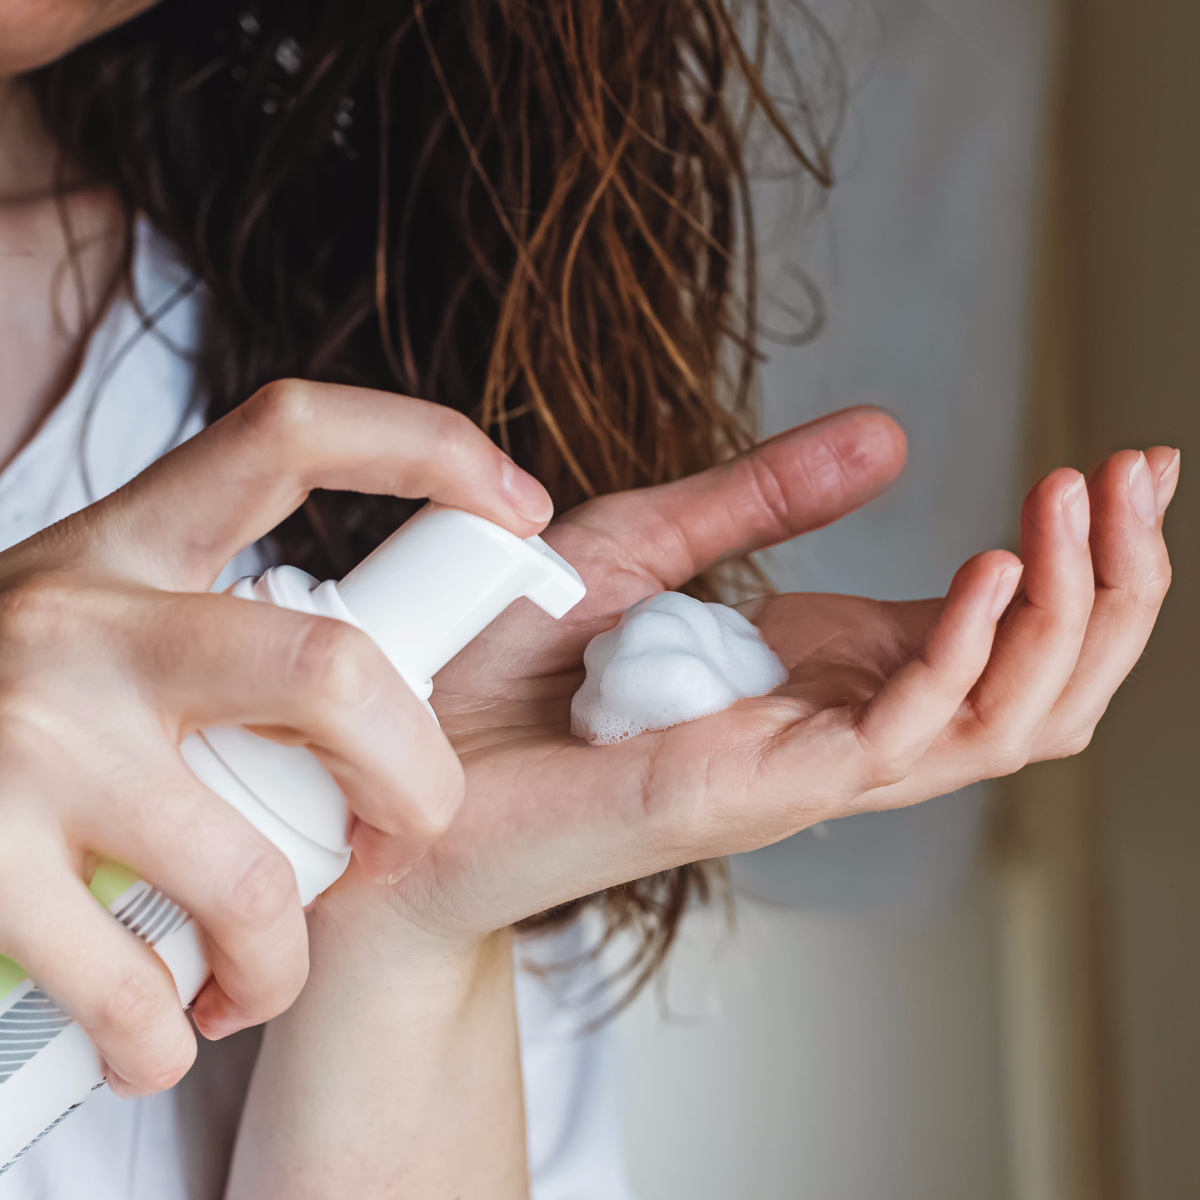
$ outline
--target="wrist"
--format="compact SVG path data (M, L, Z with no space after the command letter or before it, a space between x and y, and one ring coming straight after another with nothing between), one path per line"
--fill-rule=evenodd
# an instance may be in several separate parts
M311 988L322 975L340 979L371 978L373 991L392 981L409 996L417 990L435 989L443 994L468 991L481 975L485 975L511 956L511 940L508 929L488 933L434 930L412 919L395 905L391 891L386 885L361 876L347 879L318 899L308 913Z
M387 903L352 904L333 895L310 911L311 965L310 979L293 1007L269 1023L242 1124L230 1196L378 1195L381 1178L389 1180L389 1195L526 1195L525 1146L510 937L507 930L476 938L444 938L400 920Z

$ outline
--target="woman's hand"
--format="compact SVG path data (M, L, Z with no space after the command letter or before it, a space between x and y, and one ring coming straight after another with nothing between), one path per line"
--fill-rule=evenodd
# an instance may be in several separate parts
M790 669L789 681L771 696L742 701L724 713L604 748L587 747L569 735L569 711L587 642L643 597L684 583L709 566L830 522L887 487L903 465L903 435L883 413L855 409L773 439L740 459L682 482L591 501L556 522L545 536L584 576L589 596L560 623L523 604L509 610L435 678L433 703L466 769L467 799L453 825L404 879L391 889L366 878L356 864L309 912L315 975L294 1007L269 1026L246 1106L229 1196L433 1193L523 1197L519 1064L513 1050L511 989L494 930L575 897L686 862L760 846L824 818L918 801L1030 760L1078 750L1146 641L1165 588L1169 568L1158 524L1175 484L1178 460L1167 451L1117 455L1098 471L1089 496L1075 472L1056 472L1035 489L1026 505L1023 537L1024 593L1014 601L1021 561L1002 551L981 555L961 569L945 599L897 606L841 596L779 595L746 608Z
M220 1036L278 1014L295 998L307 974L306 926L288 861L237 812L202 786L179 758L179 741L204 726L238 723L274 739L309 746L338 781L357 819L352 841L362 870L386 877L432 843L447 828L462 795L462 769L448 744L373 643L349 625L206 592L235 553L264 535L318 486L435 499L491 518L522 536L537 532L551 515L549 496L466 419L442 407L369 391L289 382L270 386L111 496L0 555L0 951L14 958L78 1020L109 1064L109 1081L125 1092L171 1086L190 1066L195 1042L166 970L150 949L102 912L82 882L99 858L124 862L187 908L201 926L214 976L194 1005L196 1025L208 1036Z
M1057 470L1030 492L1022 520L1022 558L992 550L966 563L944 599L897 605L843 596L782 595L745 607L790 670L790 681L770 696L742 701L724 713L608 747L591 748L569 737L568 715L586 643L640 598L681 584L712 565L830 522L884 488L903 464L903 436L889 418L873 410L852 410L777 437L731 463L681 482L591 501L553 523L545 538L579 570L589 588L587 600L558 624L523 606L511 610L436 677L433 702L466 770L468 800L451 829L389 896L405 920L450 936L473 937L581 895L687 862L759 847L823 819L912 803L1083 748L1110 698L1143 650L1171 575L1160 522L1178 479L1178 456L1165 449L1115 454L1086 482L1076 471ZM325 900L344 916L374 890L350 873Z

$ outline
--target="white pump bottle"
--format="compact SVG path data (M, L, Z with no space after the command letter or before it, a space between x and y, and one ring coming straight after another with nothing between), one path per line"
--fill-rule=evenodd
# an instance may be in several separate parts
M234 585L231 594L350 622L368 634L427 708L432 676L515 600L524 595L553 617L560 618L584 596L584 586L574 569L537 537L521 539L485 519L429 503L342 580L321 583L297 568L282 566ZM202 782L232 805L285 854L295 870L302 903L307 904L342 875L350 860L347 802L332 778L308 750L264 740L239 727L220 727L191 736L181 746L183 757ZM0 968L0 1173L103 1083L98 1055L84 1033L33 981ZM190 916L157 889L120 868L104 866L91 887L120 922L151 945L168 966L185 1007L194 999L210 972Z

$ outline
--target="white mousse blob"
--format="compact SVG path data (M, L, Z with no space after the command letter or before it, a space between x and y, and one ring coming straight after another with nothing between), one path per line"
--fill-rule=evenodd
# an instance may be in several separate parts
M741 698L763 695L786 681L787 671L753 624L734 609L668 591L643 600L625 612L616 627L591 639L584 653L586 679L572 700L571 733L595 745L609 745L643 732L664 729L727 709Z

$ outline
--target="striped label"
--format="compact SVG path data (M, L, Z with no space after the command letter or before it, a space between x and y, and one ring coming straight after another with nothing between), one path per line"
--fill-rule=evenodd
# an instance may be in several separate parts
M31 1059L72 1020L38 985L29 980L26 985L15 989L0 1004L5 1009L0 1015L0 1084ZM134 934L151 946L178 929L188 920L188 913L156 888L139 879L119 897L113 910L114 917Z
M85 1101L79 1101L64 1112L44 1130L14 1155L9 1161L0 1168L0 1175L2 1175L18 1160L41 1141L69 1116L82 1106Z
M119 922L152 947L165 937L182 927L189 918L189 914L156 888L143 881L139 881L122 896L113 910L113 914Z
M71 1019L41 988L31 984L27 989L23 989L0 1018L0 1085L5 1081L71 1023Z
M72 1023L72 1018L31 980L25 980L0 1001L0 1086ZM111 906L114 917L131 932L151 946L183 926L189 918L187 912L156 888L138 879L122 892ZM69 1114L65 1113L0 1170L0 1176L26 1151Z

